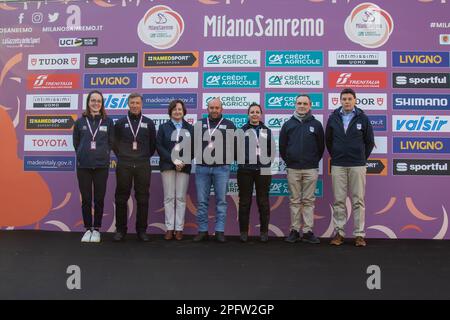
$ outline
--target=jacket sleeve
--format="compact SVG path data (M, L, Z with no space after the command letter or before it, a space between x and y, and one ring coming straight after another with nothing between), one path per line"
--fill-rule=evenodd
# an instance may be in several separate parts
M330 126L330 122L331 116L330 117L328 120L325 132L325 137L326 147L330 156L331 157L332 157L333 139L333 130L331 124Z
M324 138L324 132L322 124L319 121L317 126L318 130L317 139L317 143L319 155L319 159L321 159L323 156L324 151L325 147Z
M367 120L366 130L364 134L365 153L366 159L368 159L375 145L373 128L371 123L367 117L366 122Z
M155 153L156 147L156 129L154 124L152 120L150 123L149 139L150 139L149 144L150 158Z
M73 133L73 144L75 151L77 151L80 143L80 132L78 126L78 121L76 121L74 126Z
M287 162L287 145L288 139L286 127L286 122L282 127L280 132L279 139L279 149L280 155L283 161Z
M156 145L157 151L161 159L162 160L167 161L171 161L170 150L166 149L164 145L165 135L164 136L164 131L162 127L159 128L156 139Z

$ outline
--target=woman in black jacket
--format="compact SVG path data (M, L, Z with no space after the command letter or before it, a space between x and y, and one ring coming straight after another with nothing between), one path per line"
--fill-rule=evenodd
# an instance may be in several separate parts
M159 127L156 146L160 157L160 167L164 192L165 221L166 229L165 240L170 240L174 238L182 241L184 225L186 205L186 197L191 169L191 163L193 151L193 126L183 119L186 114L186 108L182 100L174 100L169 104L168 113L171 119ZM179 153L180 158L171 155Z
M75 122L73 134L73 144L76 152L77 162L77 175L82 201L82 212L84 224L86 231L82 238L81 242L100 242L101 238L99 230L101 228L105 196L110 162L110 153L113 143L114 128L113 121L106 115L103 96L101 92L97 91L91 91L88 95L86 101L86 108L82 116ZM92 223L92 189L94 194L94 223Z
M241 242L248 242L249 220L254 184L256 188L256 198L260 216L260 239L263 243L268 241L268 231L270 211L269 192L272 178L271 173L271 141L272 139L271 130L267 128L261 120L262 116L262 109L260 105L256 103L252 103L248 109L249 122L242 127L245 134L245 162L241 163L238 153L238 164L237 181L239 189L239 214L240 236Z

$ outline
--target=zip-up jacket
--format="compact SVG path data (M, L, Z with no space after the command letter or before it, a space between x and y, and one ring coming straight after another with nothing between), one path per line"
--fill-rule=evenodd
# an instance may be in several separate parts
M341 112L342 106L331 114L328 120L326 130L326 145L331 158L331 165L348 167L353 166L366 166L367 161L375 145L374 140L374 135L372 126L366 114L360 109L355 106L355 114L351 120L345 132Z
M272 153L271 147L271 143L272 135L271 130L261 122L257 125L253 125L248 122L241 129L245 132L244 148L245 152L244 154L245 164L238 164L238 169L246 171L256 171L262 168L266 168L271 167L271 162L266 164L262 164L259 156L256 156L256 144L255 133L259 140L260 149L266 148L267 152L265 152L267 157L270 158ZM257 162L250 165L250 152L252 153L252 158ZM252 150L250 150L250 140L251 138L254 144ZM238 152L243 151L238 145ZM238 154L236 159L240 160L239 159L240 154Z
M308 115L301 121L293 116L288 121L283 124L280 134L279 141L279 147L281 158L285 161L288 168L297 169L313 169L318 168L321 159L325 148L324 139L324 133L322 125L313 115Z
M76 152L77 164L77 168L108 168L110 165L110 152L113 146L114 138L114 125L112 120L107 117L103 119L99 116L92 117L83 115L81 118L77 119L74 125L73 136L73 145ZM95 139L95 150L91 149L92 136L88 126L87 121L89 121L93 134L98 129Z
M118 159L119 163L132 166L137 164L148 163L150 164L150 158L154 153L156 149L156 133L155 126L152 120L142 115L142 122L136 138L137 144L137 150L133 150L133 145L134 137L130 128L127 117L125 116L118 120L115 125L115 141L113 150ZM137 130L141 115L135 115L130 112L127 112L135 134Z
M175 164L172 162L171 153L177 142L172 140L172 134L177 130L173 122L171 120L159 126L156 145L158 153L160 157L160 171L175 170L176 168ZM193 126L183 119L182 122L182 129L185 129L180 131L179 143L183 143L186 138L191 146L191 151L189 157L192 161L193 155L193 151L194 131ZM181 171L182 172L190 174L192 166L190 162L189 163L185 163L185 165ZM183 158L185 150L181 150L180 155Z

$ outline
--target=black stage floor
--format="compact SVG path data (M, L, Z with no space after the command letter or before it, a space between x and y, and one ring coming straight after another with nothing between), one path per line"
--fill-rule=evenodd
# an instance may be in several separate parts
M212 241L198 244L191 241L191 236L180 242L163 240L161 235L153 235L150 243L138 243L134 234L130 234L124 243L112 243L112 234L103 234L103 242L99 244L80 244L81 234L37 231L0 231L0 299L170 299L180 300L253 299L286 300L299 299L450 299L450 241L416 240L368 240L367 248L356 248L350 242L340 247L330 247L327 239L322 239L321 245L289 244L275 238L265 245L255 240L242 245L236 237L229 237L227 244L219 244ZM69 265L79 266L81 271L81 290L69 290L65 284L69 276L66 272ZM379 266L381 290L368 290L367 285L367 268L372 265Z

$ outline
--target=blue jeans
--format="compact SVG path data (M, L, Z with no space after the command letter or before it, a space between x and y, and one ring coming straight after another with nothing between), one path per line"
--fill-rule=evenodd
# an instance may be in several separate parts
M215 232L224 232L227 212L227 208L226 195L230 172L230 165L216 166L207 166L197 165L196 170L195 181L197 192L198 205L197 216L198 232L208 232L208 209L211 187L213 184L216 201L216 217Z

